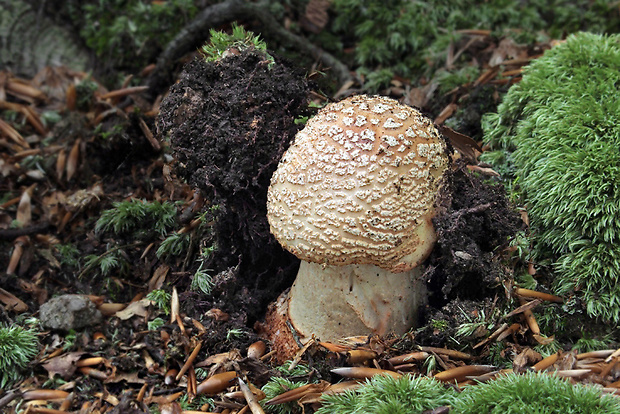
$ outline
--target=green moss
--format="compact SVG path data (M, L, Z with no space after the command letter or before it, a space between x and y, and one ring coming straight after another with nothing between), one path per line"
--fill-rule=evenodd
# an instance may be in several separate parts
M489 114L484 118L485 140L493 149L507 152L505 171L512 170L520 193L527 205L532 235L532 252L537 260L554 257L555 291L560 294L579 293L589 315L616 322L620 322L620 186L620 96L617 89L620 84L620 36L579 33L568 38L566 42L551 49L525 69L523 80L510 89L495 114Z
M67 8L80 30L80 34L88 46L92 49L102 58L114 60L120 66L134 70L140 68L156 55L199 10L192 0L170 0L163 2L155 2L143 0L92 0L82 1L70 0L63 7Z
M161 235L165 235L170 227L175 224L177 210L175 204L165 201L161 203L158 201L147 202L135 199L118 202L114 202L112 209L106 210L102 213L96 224L95 229L96 233L111 231L117 235L131 231L148 230L153 230Z
M555 376L528 372L524 374L508 374L488 383L467 387L453 406L453 413L458 414L484 414L488 413L507 414L537 413L554 414L581 413L585 414L606 413L620 413L620 400L608 395L601 396L601 390L593 386L573 385L568 381Z
M414 80L422 76L432 77L435 69L445 67L446 52L450 44L457 44L461 39L458 29L492 29L494 35L499 37L507 33L519 42L530 43L544 37L543 32L552 37L559 38L565 34L585 29L601 33L616 30L618 23L618 15L613 5L601 0L550 0L493 0L481 2L469 0L410 1L406 0L334 0L331 7L335 15L328 30L343 39L342 44L327 43L326 46L336 53L351 46L355 46L354 59L358 70L367 80L366 88L373 89L386 85L392 78L388 74L395 74ZM465 68L466 74L457 69L470 59L465 52L455 66L455 78L462 77L471 78L472 74Z
M456 393L436 380L422 377L415 378L407 375L397 379L391 377L379 375L372 378L359 388L355 390L350 390L340 394L323 396L323 406L315 413L320 414L352 414L356 413L379 414L410 414L419 413L439 407L453 404L456 398Z
M269 66L273 66L275 62L274 58L267 53L267 46L265 42L251 32L246 31L244 27L232 23L232 30L230 34L212 29L210 31L210 40L204 45L200 51L207 62L213 62L225 57L232 53L240 53L249 50L257 51L265 56Z
M6 389L22 378L23 371L32 360L37 353L38 345L38 341L35 332L18 326L0 326L0 389Z

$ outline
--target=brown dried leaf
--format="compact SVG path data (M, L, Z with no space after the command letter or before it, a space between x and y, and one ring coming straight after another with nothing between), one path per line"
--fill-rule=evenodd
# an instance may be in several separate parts
M477 156L482 153L482 149L476 141L470 137L444 125L438 125L440 132L449 139L453 147L468 161L473 163L477 163Z
M63 379L67 380L72 377L77 368L75 364L84 354L84 352L71 352L50 359L45 363L43 364L43 368L48 372L48 376L51 380L56 374L60 375Z
M411 88L407 94L405 95L405 99L404 103L408 105L413 106L417 108L421 108L426 107L427 104L432 97L439 84L436 82L431 82L421 87Z
M164 264L159 266L154 272L151 278L148 283L148 292L161 288L170 269L170 267Z
M147 309L151 302L150 300L145 298L135 302L133 302L121 311L116 312L114 315L115 316L122 320L127 320L134 316L138 316L145 317L149 314Z
M522 46L517 44L513 39L509 37L504 37L500 42L493 52L489 60L488 64L492 67L497 66L503 63L508 59L513 59L527 57L526 49Z
M6 309L14 311L18 313L24 312L28 310L28 306L21 300L11 293L1 288L0 289L0 301L6 305Z
M533 365L542 360L541 354L528 347L524 349L521 353L516 356L513 361L513 369L517 372L524 372L525 368Z

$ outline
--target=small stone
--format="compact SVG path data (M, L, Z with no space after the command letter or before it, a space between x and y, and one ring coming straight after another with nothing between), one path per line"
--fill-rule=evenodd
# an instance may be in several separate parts
M40 322L44 328L64 331L77 330L100 323L102 319L102 315L93 302L88 297L81 295L73 295L69 294L56 297L49 300L40 307L39 313Z

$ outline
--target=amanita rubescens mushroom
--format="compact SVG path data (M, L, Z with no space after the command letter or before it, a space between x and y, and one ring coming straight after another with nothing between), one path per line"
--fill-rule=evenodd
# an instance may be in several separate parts
M414 323L418 307L424 303L426 293L419 266L432 250L436 238L431 220L434 214L434 201L441 182L440 178L449 164L445 142L431 121L417 110L385 97L356 96L326 106L297 134L293 143L286 152L272 178L268 193L268 218L272 233L284 247L302 260L298 275L289 295L288 315L294 328L304 337L315 335L323 340L333 340L346 336L372 333L383 334L392 331L398 334L406 332Z

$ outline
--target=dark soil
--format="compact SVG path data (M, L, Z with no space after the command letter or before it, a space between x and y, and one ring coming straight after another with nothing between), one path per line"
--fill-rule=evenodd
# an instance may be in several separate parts
M505 247L510 237L523 227L519 214L506 198L504 189L500 183L492 184L469 172L460 164L448 174L442 196L438 202L438 215L433 221L438 237L438 242L429 259L429 268L426 274L432 294L430 303L438 308L453 298L479 300L493 296L500 283L508 275L498 259L501 247Z
M275 299L279 293L293 282L299 261L283 250L270 233L266 217L266 194L270 179L283 153L299 128L294 120L306 114L308 89L304 76L281 59L270 67L263 53L245 52L241 54L208 63L199 56L185 66L178 83L173 86L161 105L158 123L159 133L169 140L175 157L177 174L201 192L206 201L206 209L212 209L214 220L211 239L206 241L217 247L208 264L217 275L214 279L215 287L212 296L199 303L201 308L217 307L227 311L244 314L245 322L251 324L262 316L267 304Z

